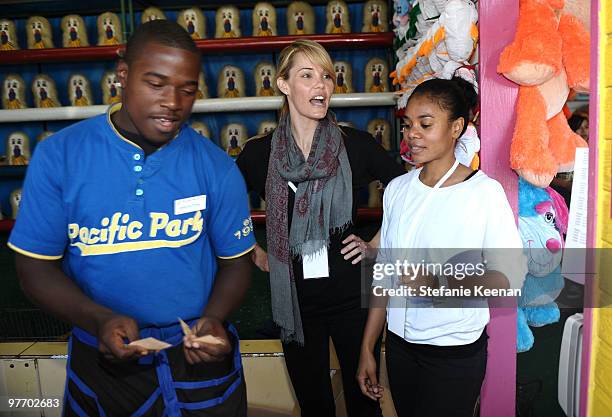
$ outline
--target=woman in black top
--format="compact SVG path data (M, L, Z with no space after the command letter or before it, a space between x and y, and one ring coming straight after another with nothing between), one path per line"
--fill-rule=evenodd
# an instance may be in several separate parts
M352 417L382 415L378 403L362 395L355 380L359 357L361 339L367 316L367 309L361 309L361 289L360 268L353 256L359 252L353 248L364 243L353 232L357 208L357 191L375 179L386 183L405 172L368 133L337 125L334 115L328 109L335 82L332 61L323 47L315 42L300 39L284 49L279 56L277 84L285 99L277 129L268 135L248 141L237 161L250 191L255 191L266 200L267 256L270 274L273 319L280 326L286 365L304 417L336 416L329 372L329 337L333 340L341 367L348 415ZM262 249L257 248L258 265L266 268L261 259L266 256Z

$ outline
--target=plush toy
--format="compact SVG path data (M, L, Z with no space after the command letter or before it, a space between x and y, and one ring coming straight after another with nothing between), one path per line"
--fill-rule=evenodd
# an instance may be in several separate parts
M38 74L34 79L32 83L32 91L34 99L35 107L40 108L59 107L61 105L58 99L56 86L54 80L46 74Z
M388 31L387 2L380 0L368 0L363 7L363 23L362 32L384 32Z
M121 85L115 71L111 70L104 73L102 78L100 82L100 86L102 91L103 99L103 104L108 105L120 102L121 100Z
M391 134L390 125L388 121L384 119L373 119L368 124L366 129L373 137L385 150L390 151L391 149L391 142L390 138ZM372 181L368 187L369 194L368 203L368 207L382 207L382 194L385 186L379 181Z
M314 34L315 30L315 16L313 8L308 3L301 1L292 1L287 8L287 26L289 35L305 35Z
M77 14L64 16L61 21L61 26L63 35L62 38L63 47L85 47L89 45L86 29L86 26L82 17Z
M241 70L237 67L229 65L225 65L222 69L219 74L217 88L217 94L219 98L228 98L245 97L244 76Z
M205 80L204 74L202 71L199 73L198 82L198 89L196 95L196 99L204 99L209 97L208 92L207 86Z
M20 49L17 40L15 26L14 22L10 20L6 19L0 19L0 51L16 50Z
M524 252L528 261L528 273L524 282L521 295L518 300L517 329L517 352L523 352L528 350L533 346L534 338L529 326L538 327L559 321L560 315L559 308L554 301L560 293L564 286L564 280L560 272L560 265L563 253L563 241L562 234L567 232L568 218L568 210L564 200L556 191L549 187L545 189L536 187L519 177L519 229L524 247Z
M123 43L122 27L119 18L116 14L109 12L105 12L98 16L97 20L98 36L98 46L111 45L118 45Z
M253 36L273 36L277 35L276 20L276 10L270 3L260 2L255 5L252 14Z
M255 77L256 95L259 96L272 96L277 94L276 79L276 71L274 65L268 62L261 62L255 67L254 79Z
M211 135L210 130L206 124L202 122L198 121L195 121L190 124L191 128L204 137L209 139L213 139Z
M156 7L148 7L142 12L141 19L141 23L145 23L154 20L166 20L166 16L162 10Z
M580 92L587 92L589 87L590 46L589 33L578 18L564 11L564 0L520 0L519 5L519 15L515 39L502 52L497 70L510 80L520 85L516 107L516 119L510 153L510 166L524 179L539 187L547 187L558 172L568 172L573 170L576 147L587 147L586 142L569 128L562 110L571 89ZM566 0L565 6L572 9L581 0ZM580 2L587 8L589 2Z
M334 61L333 65L336 79L336 85L333 93L353 93L352 80L352 69L350 63L346 61Z
M326 11L327 22L326 23L326 33L331 34L351 33L349 14L349 10L345 2L341 0L332 0L327 4Z
M23 131L16 131L9 134L6 143L6 152L8 156L8 165L27 165L31 157L30 144L30 139Z
M215 38L236 38L241 36L239 10L233 6L223 6L218 9L216 13L216 17Z
M177 21L190 35L194 40L202 39L206 39L206 21L203 13L201 9L197 7L193 7L181 11L178 16Z
M39 16L31 16L26 23L26 28L28 49L36 49L55 48L52 39L52 32L50 23L46 18Z
M259 136L266 135L270 133L276 129L278 125L277 121L267 120L261 122L258 127L257 134Z
M56 132L48 131L43 131L38 135L36 139L37 143L38 143L46 139L50 136L54 134Z
M25 97L25 82L18 74L8 74L5 79L2 85L2 105L4 109L22 109L27 108Z
M369 92L373 93L380 92L384 92L388 91L387 80L389 76L387 64L386 62L379 58L372 58L367 63L365 67L365 92Z
M476 49L478 38L478 30L477 26L478 16L476 6L469 0L447 0L436 1L418 0L418 7L414 7L408 14L411 20L404 35L409 38L396 52L398 59L395 70L391 74L394 85L399 85L401 94L397 104L400 109L406 106L409 97L415 87L422 82L432 78L451 79L461 67L470 67L470 73L467 77L460 75L475 84L476 78L471 68L470 63Z
M396 40L398 40L400 44L403 44L406 39L410 26L411 20L409 14L410 10L410 6L408 0L394 0L394 14L392 20L394 27L394 31ZM419 9L416 6L415 9Z
M90 83L88 79L84 75L80 74L74 74L69 78L68 85L68 95L70 102L72 106L88 106L94 104L91 92Z
M237 158L241 151L248 137L246 126L242 124L234 123L223 126L221 133L221 147L233 158Z
M372 119L368 124L366 129L374 138L385 150L390 151L391 147L390 139L391 135L390 125L388 121L384 119Z
M391 131L389 122L386 119L372 119L367 125L366 131L371 134L374 139L378 143L387 151L391 151ZM368 201L368 207L382 207L382 195L384 187L380 181L372 181L368 187L369 194Z
M9 199L11 207L12 213L12 219L17 219L20 204L22 196L22 189L20 188L11 192Z

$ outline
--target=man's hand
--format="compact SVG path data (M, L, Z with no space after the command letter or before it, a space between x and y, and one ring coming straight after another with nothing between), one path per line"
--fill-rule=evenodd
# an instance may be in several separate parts
M232 346L228 335L221 321L215 318L209 317L202 317L197 321L192 330L193 335L188 335L184 337L184 351L187 362L192 365L204 362L217 362L223 360L224 357L231 352ZM194 340L197 338L206 335L211 335L218 339L220 343L207 343Z
M149 353L149 351L141 347L135 346L127 346L128 343L139 339L139 329L135 320L125 316L110 313L102 315L97 321L97 334L99 351L103 354L106 359L124 361L136 359Z
M251 253L251 257L252 261L261 271L265 272L269 272L269 268L268 257L267 252L257 244Z

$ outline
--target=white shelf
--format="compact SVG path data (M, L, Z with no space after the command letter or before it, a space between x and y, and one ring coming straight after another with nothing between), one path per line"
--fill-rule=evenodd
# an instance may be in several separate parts
M104 113L108 106L104 105L76 107L71 106L52 108L33 108L17 110L0 110L0 123L70 120L80 120ZM196 100L193 109L193 113L207 113L278 110L282 103L282 96L256 97ZM337 94L332 97L331 106L335 108L350 107L367 107L394 106L396 101L396 94L392 93L367 93Z

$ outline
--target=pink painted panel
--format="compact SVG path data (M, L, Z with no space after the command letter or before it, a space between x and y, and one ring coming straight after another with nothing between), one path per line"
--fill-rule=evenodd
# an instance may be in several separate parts
M518 200L518 178L509 166L509 153L515 115L515 105L518 89L516 85L497 74L496 69L501 51L513 40L518 14L518 0L480 0L479 4L480 48L481 138L482 142L481 157L483 171L500 182L505 189L508 199L516 215ZM491 321L488 327L489 341L487 374L481 394L482 401L481 410L481 417L515 417L516 365L516 308L497 308L492 305L491 314Z
M591 0L591 38L590 57L591 61L590 76L589 117L589 173L588 182L589 194L587 210L587 247L593 248L597 246L596 238L598 214L607 217L610 213L597 213L598 195L598 171L599 119L599 105L600 101L599 86L599 22L600 0ZM587 417L588 393L593 327L592 322L593 310L584 308L583 339L580 397L580 404L579 417ZM593 305L593 294L596 289L591 279L585 279L585 306ZM591 255L587 260L590 266L595 264L594 260ZM586 251L592 255L594 251Z

